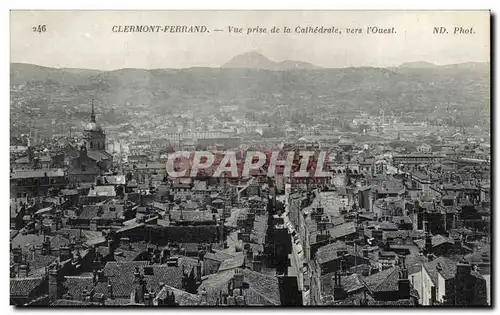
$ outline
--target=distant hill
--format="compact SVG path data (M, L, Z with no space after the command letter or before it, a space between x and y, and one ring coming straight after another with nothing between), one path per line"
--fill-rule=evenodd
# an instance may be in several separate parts
M216 110L220 104L235 104L248 109L261 109L287 103L291 108L303 110L304 104L309 106L342 107L352 112L361 109L381 109L399 112L412 111L422 113L452 104L459 110L475 112L475 108L490 108L490 68L488 63L468 63L440 66L427 63L411 63L410 67L380 68L371 67L319 68L311 64L295 61L275 62L258 53L252 52L237 56L220 68L156 69L122 69L110 71L102 71L82 69L61 69L45 67L30 64L12 63L10 67L11 86L15 87L15 93L11 93L11 103L23 104L28 96L36 106L49 101L52 109L56 111L72 104L88 104L90 98L94 97L102 104L116 104L116 110L126 110L130 104L141 104L176 111L198 106ZM276 71L293 68L297 71Z
M74 84L80 84L93 75L100 73L98 70L80 69L54 68L22 63L10 63L10 72L11 84L17 85L21 84L25 84L29 82L45 82L49 81L57 83Z
M221 66L221 68L236 68L268 70L279 71L289 70L304 69L319 69L319 67L307 62L288 60L280 62L276 62L269 59L263 55L254 51L241 54L234 57L228 62Z
M434 64L429 62L421 61L417 61L415 62L409 62L401 64L398 68L401 69L460 69L464 70L483 71L489 71L490 67L490 62L468 62L455 64L439 65ZM391 68L394 69L396 68Z
M416 61L414 62L407 62L400 65L399 68L435 68L438 66L434 64L429 62L421 61Z

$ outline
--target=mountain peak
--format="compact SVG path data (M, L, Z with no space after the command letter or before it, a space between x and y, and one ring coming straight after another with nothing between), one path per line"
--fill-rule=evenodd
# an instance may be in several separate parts
M271 60L262 54L257 51L249 51L234 57L225 64L220 67L223 68L233 68L254 69L267 70L280 71L296 69L314 69L319 68L312 64L306 62L289 60L281 62L276 62Z

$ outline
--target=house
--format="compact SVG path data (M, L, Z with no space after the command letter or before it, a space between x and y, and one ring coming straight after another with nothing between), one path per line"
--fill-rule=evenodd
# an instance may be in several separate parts
M62 189L66 184L65 172L61 169L38 169L34 170L20 170L11 172L10 175L11 198L32 197L48 196L52 190Z
M473 266L467 263L457 263L444 257L439 257L431 261L423 264L420 268L413 271L410 275L410 280L413 286L419 293L419 301L421 305L465 305L474 306L487 305L487 294L486 281L483 276L473 269Z

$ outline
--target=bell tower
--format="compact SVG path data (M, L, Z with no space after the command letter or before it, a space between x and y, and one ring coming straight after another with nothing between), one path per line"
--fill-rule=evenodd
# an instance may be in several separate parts
M94 100L93 98L91 102L92 106L91 118L91 122L93 123L96 123L96 120L94 108Z
M92 99L92 110L90 120L85 129L85 136L87 144L87 150L92 151L90 150L97 151L105 151L105 134L101 127L96 121L95 108L94 103L94 99Z

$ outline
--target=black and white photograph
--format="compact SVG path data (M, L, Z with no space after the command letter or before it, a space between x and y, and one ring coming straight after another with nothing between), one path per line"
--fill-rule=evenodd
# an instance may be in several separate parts
M318 307L492 308L492 273L491 110L491 14L489 10L463 11L315 11L61 10L10 10L10 250L10 305L17 307L118 307L185 308Z

